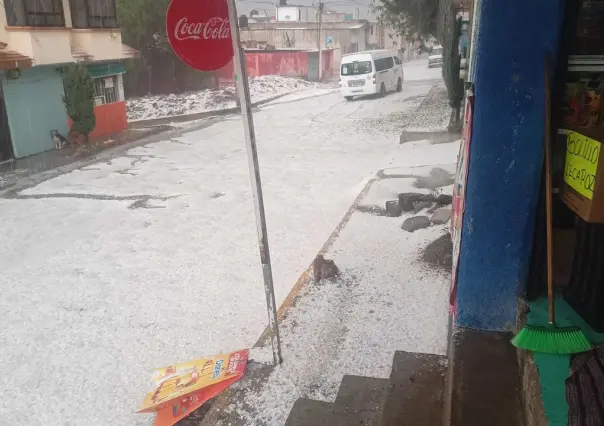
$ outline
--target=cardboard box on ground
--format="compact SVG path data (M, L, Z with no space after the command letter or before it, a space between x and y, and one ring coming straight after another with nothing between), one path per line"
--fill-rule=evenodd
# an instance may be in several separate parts
M562 199L569 208L586 222L595 223L604 223L604 166L601 160L601 142L576 131L568 130L566 136L566 149L563 192Z

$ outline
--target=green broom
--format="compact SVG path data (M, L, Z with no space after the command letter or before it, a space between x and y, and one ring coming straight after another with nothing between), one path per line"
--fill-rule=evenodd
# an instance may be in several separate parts
M555 304L552 272L553 268L552 248L553 244L552 225L552 189L551 166L551 94L550 59L548 54L545 59L545 153L546 187L547 263L548 309L549 317L547 326L526 325L511 341L514 346L530 351L554 354L568 354L584 352L593 347L582 331L580 327L557 327L555 321Z

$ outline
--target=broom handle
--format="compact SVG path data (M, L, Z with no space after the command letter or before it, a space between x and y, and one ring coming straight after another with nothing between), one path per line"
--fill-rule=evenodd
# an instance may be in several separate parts
M546 194L546 211L547 265L547 276L549 323L554 325L555 321L555 310L554 297L553 278L552 274L553 268L553 256L552 203L552 187L551 164L551 66L549 54L546 54L545 59L545 162Z

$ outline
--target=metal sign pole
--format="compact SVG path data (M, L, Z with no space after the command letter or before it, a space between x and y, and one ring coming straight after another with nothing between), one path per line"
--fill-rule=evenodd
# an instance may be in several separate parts
M227 0L228 4L231 33L234 55L233 59L237 94L240 101L243 120L250 176L251 180L259 244L260 255L264 280L264 285L271 335L273 359L275 365L280 364L282 359L272 272L265 215L255 136L252 113L252 106L250 98L248 79L244 53L241 47L235 0Z

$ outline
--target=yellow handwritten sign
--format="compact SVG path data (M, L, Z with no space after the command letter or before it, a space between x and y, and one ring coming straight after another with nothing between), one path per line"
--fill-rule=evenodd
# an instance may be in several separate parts
M567 145L565 166L564 181L572 188L580 194L591 200L593 197L596 173L598 168L598 163L601 146L600 142L573 131L569 131L567 137Z

